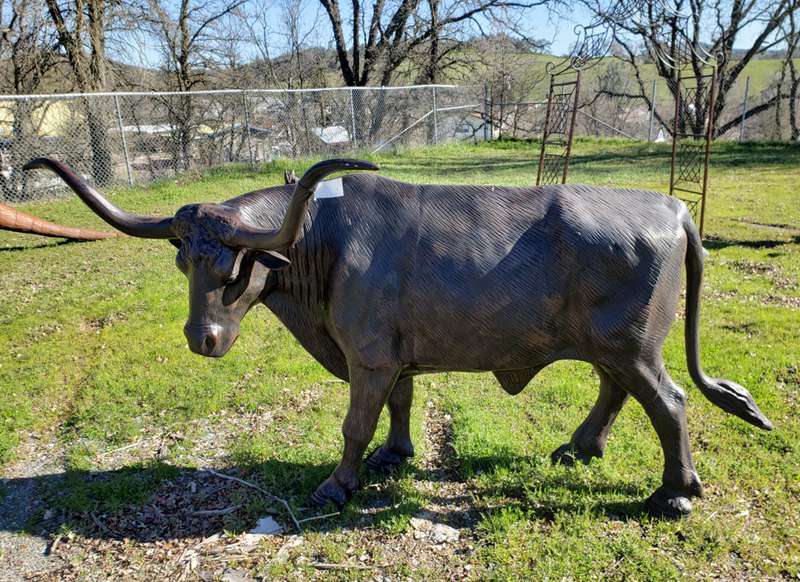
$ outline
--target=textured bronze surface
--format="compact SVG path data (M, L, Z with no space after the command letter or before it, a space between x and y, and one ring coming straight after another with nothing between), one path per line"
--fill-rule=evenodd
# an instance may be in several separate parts
M568 185L527 188L407 184L375 175L353 175L342 178L343 197L309 200L319 180L333 171L377 168L366 162L333 159L310 168L296 184L263 189L217 204L190 204L170 218L133 217L112 205L59 163L41 159L35 166L55 169L108 223L155 238L167 237L179 249L176 262L189 281L189 316L184 330L192 351L207 356L222 357L235 342L243 316L257 303L264 303L327 370L350 383L350 407L343 425L345 448L340 464L313 496L314 502L343 504L357 488L362 457L373 436L382 407L388 405L391 417L389 438L366 463L374 469L389 469L414 453L409 427L414 375L444 371L493 372L507 393L519 393L545 366L564 358L592 363L600 379L600 392L594 407L568 443L553 453L553 462L570 463L602 456L613 422L629 395L641 403L658 435L664 452L663 484L648 498L647 507L654 514L676 517L691 511L691 498L703 492L691 458L683 390L671 380L662 360L662 346L677 312L684 267L686 271L685 349L690 377L710 402L764 430L773 428L746 389L731 381L706 377L699 362L699 311L704 253L698 231L683 201L648 191Z
M85 241L97 240L120 236L115 232L107 232L69 227L53 223L0 203L0 229L23 233Z

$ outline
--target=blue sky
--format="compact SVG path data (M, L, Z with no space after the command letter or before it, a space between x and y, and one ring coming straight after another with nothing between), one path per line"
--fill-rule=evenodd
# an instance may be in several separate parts
M590 22L591 16L581 3L575 2L572 11L562 10L560 15L552 15L546 7L532 9L526 19L529 23L527 31L532 37L550 42L549 52L556 55L564 55L570 51L575 41L574 29L576 24L586 24ZM303 19L306 29L303 33L310 32L307 42L312 45L328 46L331 41L331 33L327 17L318 0L303 0ZM119 52L114 56L126 62L133 62L150 67L156 67L160 65L161 56L156 41L141 34L134 44L133 52L129 43L123 54ZM256 0L247 7L249 11L266 11L271 23L272 40L274 44L271 48L272 55L276 56L285 50L282 28L282 10L280 2L266 2L262 0ZM735 48L745 47L752 42L758 31L754 26L742 31L738 37ZM343 18L347 19L348 2L342 2Z

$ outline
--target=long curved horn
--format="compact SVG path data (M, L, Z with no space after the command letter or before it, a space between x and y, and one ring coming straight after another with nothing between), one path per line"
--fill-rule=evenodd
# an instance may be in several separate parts
M143 216L131 214L119 208L110 202L84 180L63 163L47 158L36 158L27 163L22 169L26 170L45 168L54 172L99 216L112 226L126 234L136 237L162 239L176 237L171 229L173 217L163 218Z
M349 159L333 159L320 162L308 169L296 184L293 195L280 228L276 230L263 231L241 226L235 231L228 242L233 246L237 247L276 251L287 249L295 243L299 236L310 198L311 198L318 183L329 174L340 171L357 170L379 170L378 166L369 162Z
M30 234L35 234L52 237L57 237L83 241L90 241L104 239L119 236L119 233L98 231L64 226L50 222L0 203L0 229Z

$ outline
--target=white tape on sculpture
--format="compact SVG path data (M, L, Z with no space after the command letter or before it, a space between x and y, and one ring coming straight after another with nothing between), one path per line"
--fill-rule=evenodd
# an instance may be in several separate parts
M328 198L332 198L343 197L344 193L343 194L342 178L336 178L338 179L324 181L320 182L315 189L314 198L316 200Z

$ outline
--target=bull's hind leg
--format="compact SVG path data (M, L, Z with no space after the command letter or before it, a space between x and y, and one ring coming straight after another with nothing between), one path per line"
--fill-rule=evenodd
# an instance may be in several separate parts
M553 464L573 465L577 460L587 464L593 457L602 458L612 425L628 397L628 393L615 383L608 374L599 367L594 367L600 378L600 388L597 400L589 414L573 434L569 443L564 444L551 454Z
M366 463L371 470L384 473L393 471L408 458L414 456L414 449L410 435L410 423L411 407L413 396L413 379L409 377L398 381L390 394L387 404L390 414L390 428L387 441L369 456Z
M702 486L691 457L685 410L686 395L682 389L673 382L659 357L654 365L640 362L628 369L612 371L612 378L620 385L625 386L634 397L641 403L652 423L660 440L664 456L664 468L662 484L646 501L647 510L654 515L674 518L686 515L692 510L691 497L702 497Z

